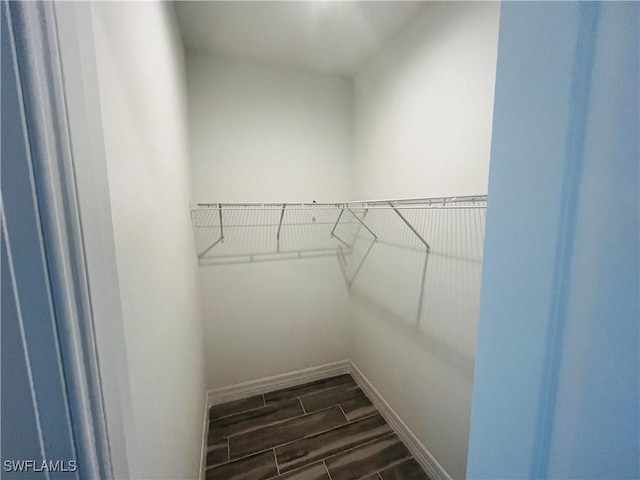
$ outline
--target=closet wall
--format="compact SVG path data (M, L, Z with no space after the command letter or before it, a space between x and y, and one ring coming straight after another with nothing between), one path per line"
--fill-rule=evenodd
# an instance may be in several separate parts
M189 54L187 58L193 200L211 202L240 202L333 201L351 199L351 142L352 86L348 78L254 64L201 54ZM199 273L204 320L209 389L342 360L349 357L348 294L335 258L324 258L229 265L201 266Z
M131 398L132 418L125 418L126 428L133 432L126 445L131 478L196 478L198 474L205 392L203 343L197 284L197 264L187 205L191 198L188 155L184 52L171 5L165 3L99 2L91 5L99 92L113 226Z
M405 211L431 246L421 311L418 316L422 272L425 260L424 249L417 248L412 235L393 212L370 211L367 221L381 239L374 245L350 292L353 343L352 360L453 478L464 478L465 472L479 303L484 210ZM480 2L433 2L392 42L385 47L354 79L354 192L357 199L447 196L483 194L487 191L500 4Z

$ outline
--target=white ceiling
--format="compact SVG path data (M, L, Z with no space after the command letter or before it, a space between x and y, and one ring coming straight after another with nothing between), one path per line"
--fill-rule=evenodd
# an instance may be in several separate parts
M375 1L369 2L328 1L298 1L294 2L276 1L251 2L247 1L188 1L174 2L183 39L187 50L221 55L245 60L348 76L356 74L385 42L389 41L424 6L422 2Z

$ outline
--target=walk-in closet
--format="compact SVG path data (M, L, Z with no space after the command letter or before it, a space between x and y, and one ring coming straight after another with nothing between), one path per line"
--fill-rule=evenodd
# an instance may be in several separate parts
M18 479L16 457L76 463L65 478L244 480L444 480L471 478L636 478L638 471L638 172L637 163L638 4L633 2L355 1L240 1L2 2L2 82L3 474ZM25 413L5 415L5 404Z
M148 397L141 422L156 424L156 411L175 401L147 388L154 375L174 375L193 384L170 395L206 396L211 411L203 454L203 478L275 478L303 467L322 468L295 478L359 478L380 473L385 478L396 478L390 468L407 462L433 479L465 476L480 290L500 9L499 3L345 2L178 2L173 5L97 4L92 7L112 209L123 314L139 317L131 348L126 355L141 371L131 373L131 396ZM293 462L279 450L309 437L338 435L344 430L346 439ZM216 414L218 405L266 395L263 401L248 408L228 406L239 418ZM353 427L347 411L353 401L367 402L374 410ZM312 396L285 394L287 389L317 381L307 394L334 394L311 407ZM351 471L348 452L368 456L367 445L381 456ZM181 424L166 442L186 441L195 429ZM284 390L284 411L269 403L269 392ZM161 352L148 336L161 336ZM257 446L235 447L253 438ZM347 466L332 461L345 455Z
M320 469L290 478L359 478L380 473L383 478L397 478L391 469L411 458L435 480L445 471L454 478L464 477L472 391L472 379L479 304L500 7L499 3L179 2L174 5L177 22L166 12L172 46L160 55L154 42L136 56L157 55L158 70L170 76L151 86L155 111L153 120L168 129L164 115L171 116L171 129L158 141L176 143L163 146L167 170L179 164L181 177L169 172L161 185L150 176L144 180L154 203L147 221L164 225L165 256L194 265L201 311L208 401L212 406L204 462L205 478L272 478L306 466ZM131 43L114 44L109 34L124 21L116 6L97 7L96 20L105 37L96 44L113 58L131 54ZM113 180L124 184L156 171L145 167L147 152L124 155ZM346 438L294 461L289 450L312 448L297 444L309 437L339 437L344 430ZM358 398L376 403L377 416L353 425L345 410ZM265 394L261 408L238 407L238 418L217 415L217 405ZM156 239L140 238L129 246L132 260L155 246ZM184 202L165 206L178 179L190 214L184 218ZM283 412L269 403L269 391L284 390ZM320 382L305 395L285 392L308 382ZM141 194L137 185L121 208L130 210ZM349 466L349 459L373 455L364 465ZM135 126L117 125L126 135L139 136ZM322 388L324 379L334 379L342 386ZM113 115L118 123L139 113ZM181 163L176 162L177 147L185 148ZM181 258L175 250L177 238L182 240Z

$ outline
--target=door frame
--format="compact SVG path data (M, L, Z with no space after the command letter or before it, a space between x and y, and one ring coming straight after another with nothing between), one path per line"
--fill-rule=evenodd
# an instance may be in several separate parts
M91 66L95 67L90 5L77 2L58 4L51 2L6 2L1 2L13 49L17 83L20 90L32 191L44 260L43 271L47 280L56 333L46 338L59 352L70 429L80 478L130 478L129 460L134 437L125 343L111 220L100 110L92 110L99 94L96 76L90 77ZM26 335L24 340L30 355L37 355L39 340ZM73 49L82 50L82 55L72 60ZM46 402L40 402L36 409L46 409ZM39 386L34 382L31 387L35 393ZM93 63L81 66L83 59Z

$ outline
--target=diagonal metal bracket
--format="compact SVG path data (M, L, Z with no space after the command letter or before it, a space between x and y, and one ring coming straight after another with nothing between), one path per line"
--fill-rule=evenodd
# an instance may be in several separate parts
M408 227L417 237L425 246L427 250L427 253L430 253L431 248L427 241L421 235L406 218L397 208L397 207L390 202L389 204L395 212Z
M331 231L330 235L333 237L338 224L344 212L345 207L343 207L340 211L340 212L334 225Z
M337 220L332 230L331 235L349 248L353 247L335 234L335 230L345 210L347 210L359 223L361 228L365 228L373 237L369 246L356 268L355 272L350 279L347 273L346 269L348 262L341 246L338 246L338 253L337 258L348 286L350 288L361 269L369 254L374 244L377 242L378 238L376 234L367 226L363 220L359 217L348 207L344 206L341 210ZM357 239L358 234L357 233L353 240L354 244ZM365 210L365 217L367 212L369 210Z
M283 204L282 207L279 223L276 237L277 251L278 252L280 252L280 235L286 207L286 204Z
M281 230L284 216L285 212L286 204L283 204L282 207L279 223L279 224L276 237L279 242Z
M353 217L355 217L358 222L374 237L374 238L376 242L378 238L376 234L365 224L363 220L354 213L350 208L346 207L345 207Z
M408 227L426 247L425 258L421 279L421 283L416 320L417 325L419 325L422 313L427 269L428 260L431 249L430 245L397 208L390 201L389 204L395 212Z
M218 209L220 225L220 237L202 252L198 255L198 259L200 259L204 257L207 253L217 245L222 242L224 242L224 233L223 226L222 211L221 204L218 204Z
M349 248L351 248L351 245L350 245L339 236L335 233L335 231L339 223L341 218L343 215L345 208L343 207L338 215L337 219L331 231L330 235L331 237L336 239L342 243L344 245Z

